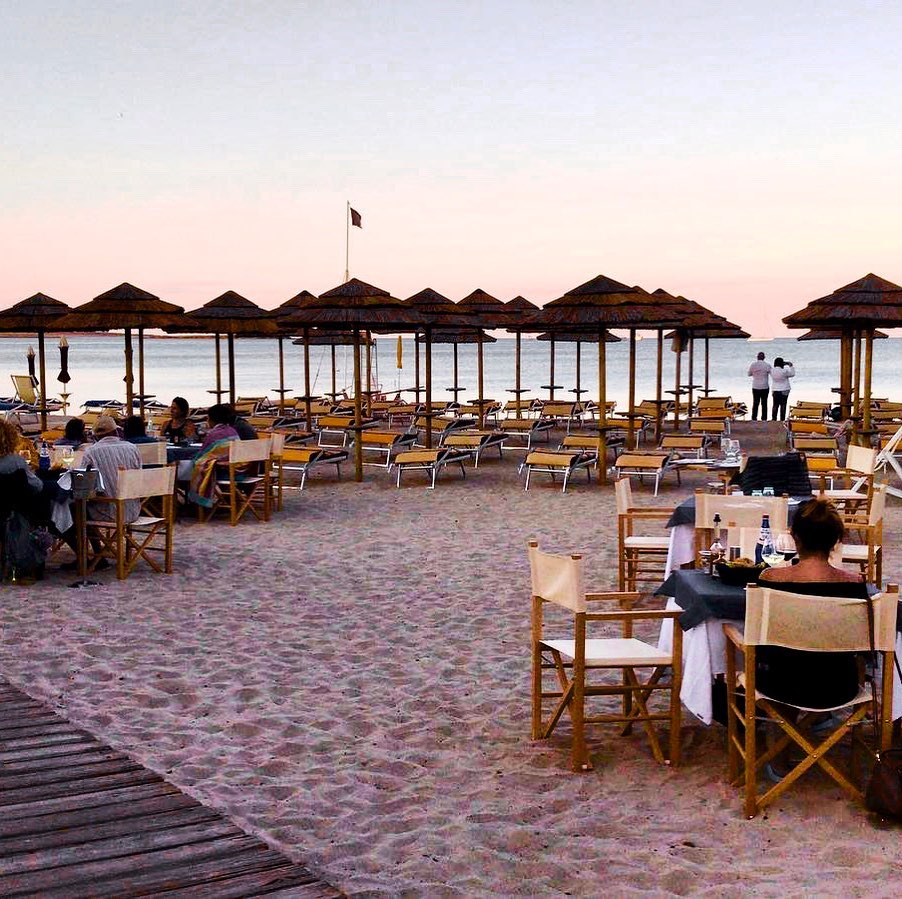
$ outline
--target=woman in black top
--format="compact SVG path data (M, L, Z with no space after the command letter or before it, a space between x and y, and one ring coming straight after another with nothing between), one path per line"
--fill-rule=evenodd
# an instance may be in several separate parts
M162 435L171 443L182 443L189 442L197 436L196 428L193 422L188 418L189 408L187 400L181 397L174 397L170 407L171 418L163 424Z

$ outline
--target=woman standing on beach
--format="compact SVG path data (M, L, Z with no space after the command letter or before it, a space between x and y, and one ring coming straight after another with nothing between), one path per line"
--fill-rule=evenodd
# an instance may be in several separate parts
M778 413L781 421L785 420L788 397L791 389L789 380L795 376L794 368L791 362L784 361L782 357L776 357L771 373L772 411L772 420L778 420Z

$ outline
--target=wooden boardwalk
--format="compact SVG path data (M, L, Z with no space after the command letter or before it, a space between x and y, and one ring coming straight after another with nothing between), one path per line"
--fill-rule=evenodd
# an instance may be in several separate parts
M133 896L159 895L208 898L256 896L338 897L343 894L314 877L310 872L183 793L156 774L100 742L0 678L0 897L38 895L42 897Z

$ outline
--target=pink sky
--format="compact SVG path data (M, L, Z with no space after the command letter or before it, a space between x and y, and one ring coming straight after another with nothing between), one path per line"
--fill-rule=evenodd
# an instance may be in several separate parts
M9 15L0 43L6 73L0 88L9 117L0 154L2 183L0 306L41 290L76 305L126 279L190 309L231 288L270 308L304 288L320 293L343 280L346 200L363 214L363 229L352 232L351 273L405 297L428 285L457 300L478 286L505 300L519 293L542 303L601 272L624 282L689 296L762 336L781 332L781 316L871 271L902 282L894 200L902 187L902 133L893 118L902 66L897 51L902 15L894 6L853 10L840 3L802 3L779 15L772 4L574 3L563 13L540 4L413 3L272 4L245 13L214 3L96 4L75 18L60 17L56 5L39 2Z

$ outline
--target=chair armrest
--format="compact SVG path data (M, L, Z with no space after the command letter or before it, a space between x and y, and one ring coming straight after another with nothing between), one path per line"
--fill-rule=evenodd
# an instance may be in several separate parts
M638 592L596 592L592 593L587 593L583 596L587 602L607 601L628 602L638 602L641 598L642 594Z
M631 507L624 515L631 517L654 519L668 519L673 515L674 510L661 507Z
M650 610L586 613L586 620L601 621L626 621L678 619L683 613L682 609L674 610Z
M739 631L735 625L729 624L723 624L723 631L726 639L738 648L742 649L746 647L747 645L744 640L744 635Z

